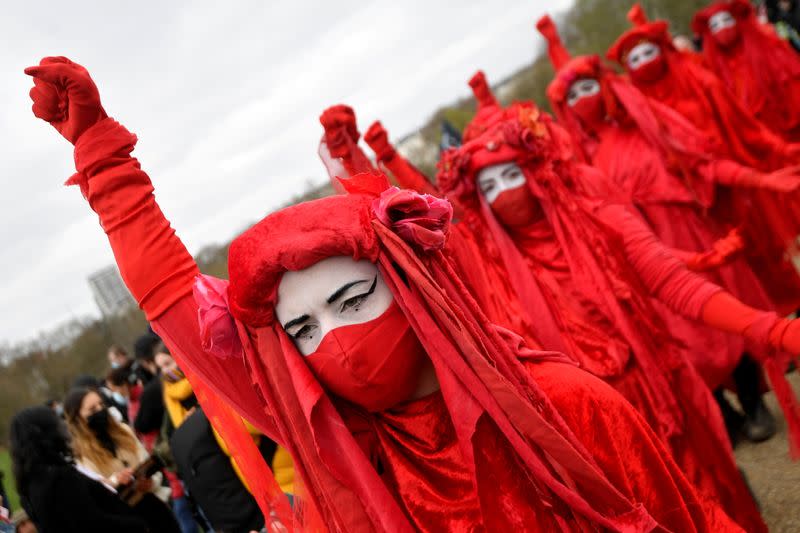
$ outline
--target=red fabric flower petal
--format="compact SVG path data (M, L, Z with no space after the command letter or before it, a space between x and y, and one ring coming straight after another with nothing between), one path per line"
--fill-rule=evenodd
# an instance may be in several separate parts
M201 274L196 277L193 289L193 295L198 305L198 318L203 349L216 356L224 359L243 356L243 350L234 319L229 310L227 290L229 281Z
M447 201L427 194L422 195L414 191L400 189L395 186L383 192L373 203L373 209L379 221L389 228L415 249L427 252L440 249L444 246L453 212L451 204Z

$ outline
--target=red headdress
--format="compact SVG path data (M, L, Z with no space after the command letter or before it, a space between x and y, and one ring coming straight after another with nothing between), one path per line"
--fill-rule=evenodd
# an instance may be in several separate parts
M484 414L493 421L493 442L512 451L520 458L520 480L529 479L535 486L565 503L574 515L616 531L646 531L653 522L644 510L626 500L600 472L518 360L463 289L441 252L451 213L447 202L408 191L387 188L386 177L371 175L343 182L353 194L329 197L284 209L265 218L231 243L229 259L230 284L228 290L230 305L243 344L244 362L259 397L263 399L263 414L250 421L271 433L291 452L304 486L304 504L333 531L413 530L408 520L347 426L349 422L322 388L273 314L277 288L284 271L305 268L327 257L345 256L376 261L392 293L430 356L465 453L472 454L471 434L475 422Z
M645 41L654 43L660 47L664 53L675 49L672 43L672 38L668 30L668 24L664 21L649 22L640 4L636 3L629 11L626 18L635 26L624 33L612 44L607 53L607 58L621 64L625 63L625 58L632 48Z
M479 70L472 76L468 82L472 90L476 100L476 113L472 120L464 127L463 138L465 142L479 135L488 129L493 123L502 118L503 109L499 104L490 87L483 72Z

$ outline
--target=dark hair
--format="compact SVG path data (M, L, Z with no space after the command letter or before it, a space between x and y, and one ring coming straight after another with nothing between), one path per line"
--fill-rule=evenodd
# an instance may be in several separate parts
M106 376L106 381L115 386L121 386L125 384L129 384L132 372L132 363L128 363L118 368L111 369Z
M119 345L115 344L113 344L108 348L108 352L112 353L112 354L120 356L129 357L128 353L124 348Z
M80 375L73 380L72 385L73 388L83 388L95 390L97 389L99 385L98 381L95 377L88 375Z
M9 441L14 474L20 495L27 500L31 481L35 479L39 473L48 468L72 464L73 460L66 426L53 410L45 406L33 406L20 411L11 419Z
M154 347L155 349L156 344L160 342L160 338L154 334L148 333L137 338L134 344L135 358L149 361L153 361L155 354Z
M160 341L154 346L153 350L153 354L154 356L160 353L163 354L171 355L171 353L165 344L161 341Z
M88 393L93 392L100 394L95 390L84 387L76 387L68 391L63 403L64 413L67 419L76 419L79 415L83 400Z

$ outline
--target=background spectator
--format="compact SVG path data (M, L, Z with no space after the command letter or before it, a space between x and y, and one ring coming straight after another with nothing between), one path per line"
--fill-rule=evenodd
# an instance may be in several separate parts
M61 419L47 406L37 406L22 410L11 420L10 443L14 473L22 503L40 533L61 533L99 531L112 531L116 533L142 533L148 530L145 521L140 518L113 492L99 482L84 475L75 468L68 440L68 434Z
M148 459L148 453L127 426L116 421L109 413L98 393L88 389L75 389L66 396L64 406L68 427L71 434L75 458L79 465L100 476L115 488L122 488L133 484L136 490L136 496L130 502L137 514L146 520L153 531L164 532L180 531L170 509L154 494L159 490L163 475L157 473L151 477L134 477L135 468Z

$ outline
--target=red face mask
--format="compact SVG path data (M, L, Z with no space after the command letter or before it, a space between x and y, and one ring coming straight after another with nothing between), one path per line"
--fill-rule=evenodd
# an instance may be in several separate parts
M731 46L738 40L739 36L738 27L736 26L722 28L715 33L711 34L715 40L721 47L726 48Z
M597 94L590 96L585 96L576 101L570 108L579 118L583 124L588 125L596 124L602 122L605 118L605 106L601 94Z
M519 187L502 192L490 206L492 211L499 221L505 226L509 228L519 228L528 226L541 219L543 213L540 204L532 194L526 184Z
M663 53L657 57L646 63L642 64L636 69L628 69L631 79L636 83L651 83L661 78L666 71L667 67L666 61Z
M363 323L340 327L329 331L321 341L316 351L307 357L307 362L321 384L332 393L372 412L383 411L409 399L416 390L427 355L410 324L397 303L393 302L387 310L377 318Z

